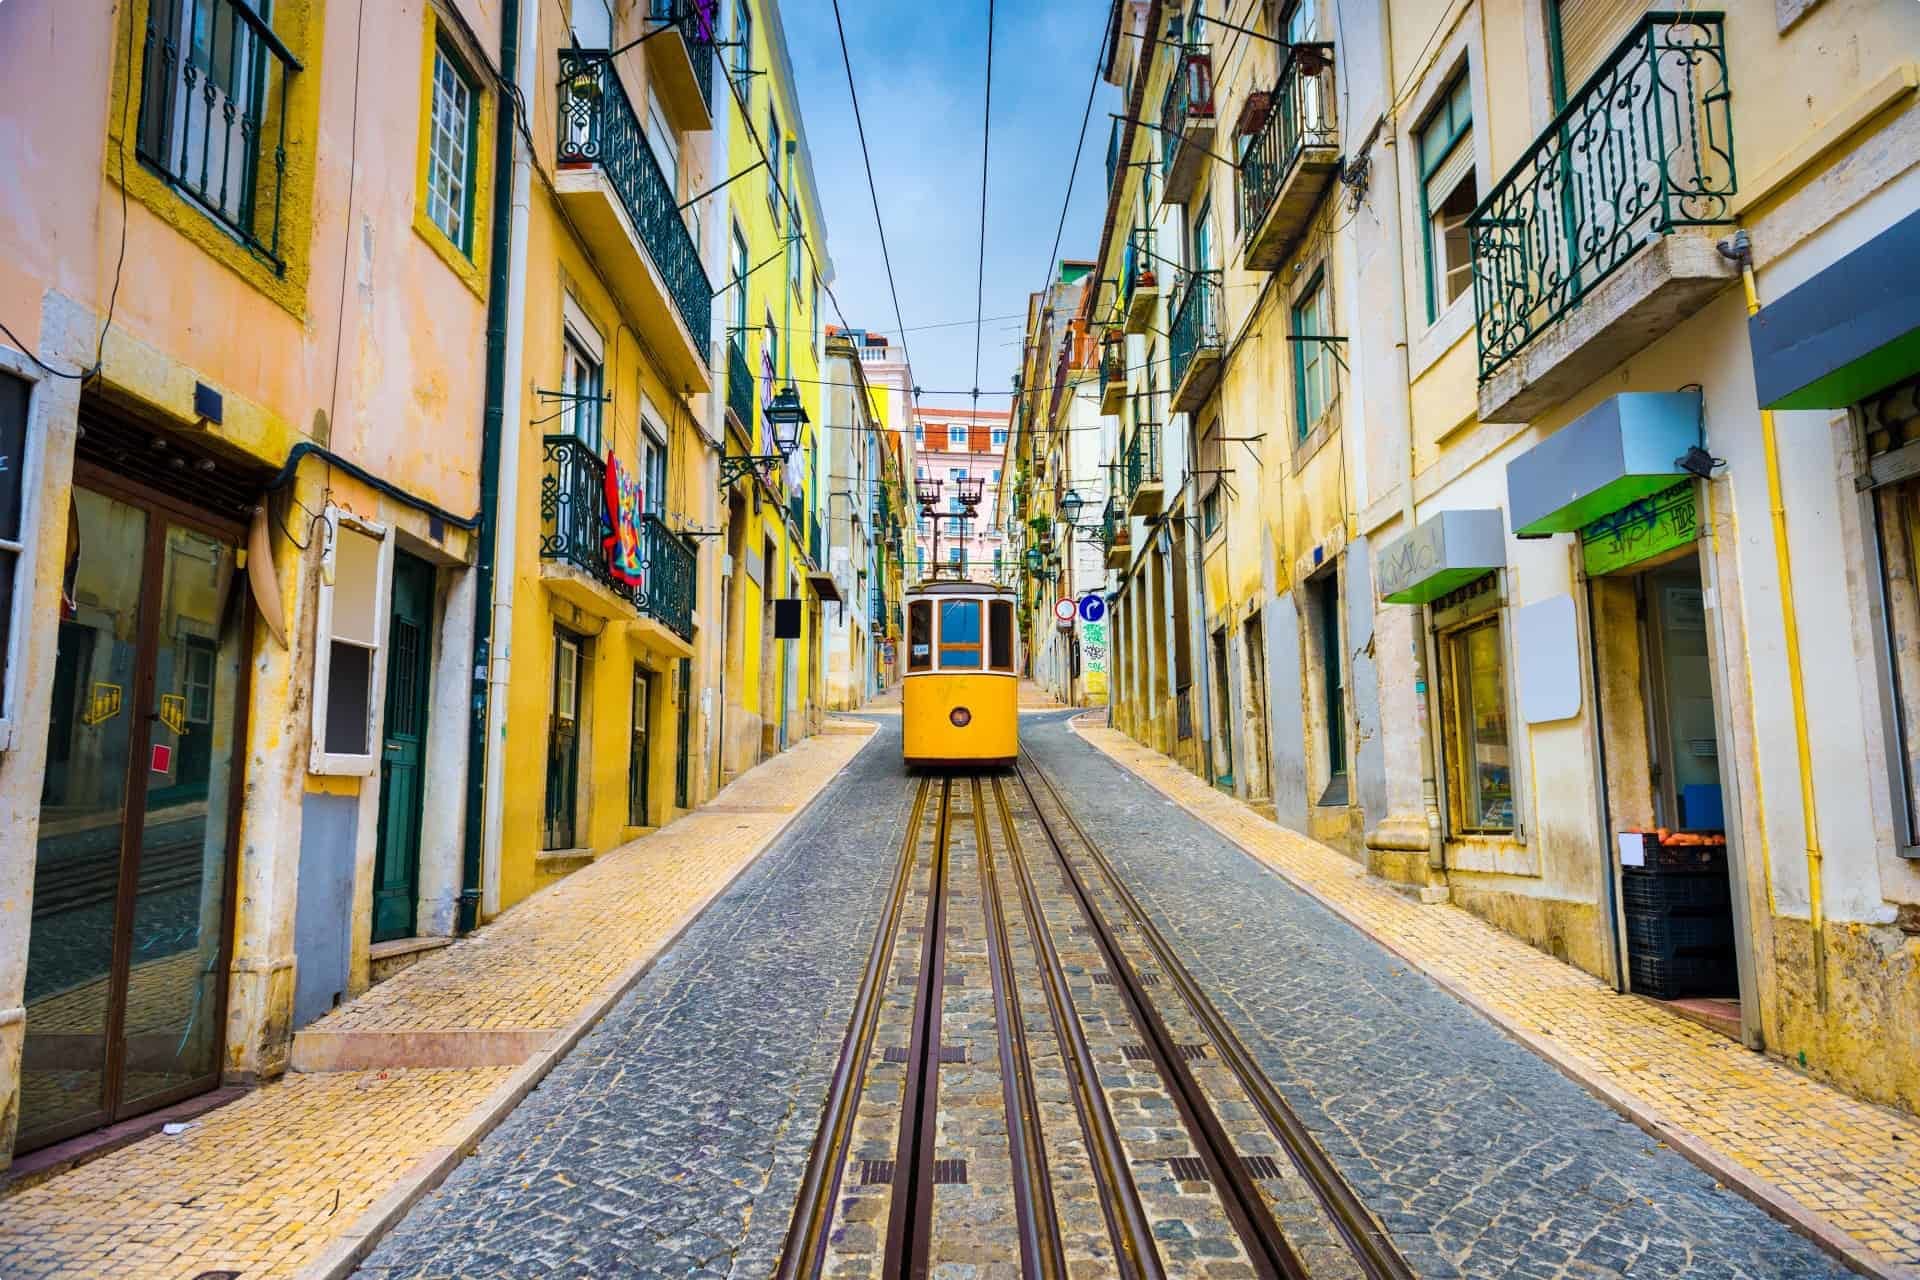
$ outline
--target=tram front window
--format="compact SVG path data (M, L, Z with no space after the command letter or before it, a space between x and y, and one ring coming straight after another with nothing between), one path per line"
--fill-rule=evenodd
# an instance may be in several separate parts
M941 668L953 670L980 669L983 664L981 616L981 603L976 600L943 601L940 606L940 628L939 643Z
M932 622L931 605L929 601L922 600L909 603L908 610L908 671L930 671L932 664Z

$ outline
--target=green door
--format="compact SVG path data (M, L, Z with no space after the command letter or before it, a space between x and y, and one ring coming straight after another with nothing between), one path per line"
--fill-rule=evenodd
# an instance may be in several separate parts
M380 942L413 936L416 927L422 800L422 765L427 726L432 605L435 577L432 565L402 552L395 552L381 777L381 799L374 883L372 941Z

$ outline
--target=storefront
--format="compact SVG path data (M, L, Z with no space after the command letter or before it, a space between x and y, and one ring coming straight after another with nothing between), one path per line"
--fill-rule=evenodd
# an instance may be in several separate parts
M83 400L70 508L34 877L18 1150L29 1150L214 1088L221 1068L232 918L252 612L240 550L261 479L175 436L153 432L97 403Z

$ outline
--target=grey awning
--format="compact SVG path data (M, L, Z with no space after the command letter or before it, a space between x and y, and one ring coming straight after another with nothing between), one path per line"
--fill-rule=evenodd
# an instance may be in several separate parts
M1500 510L1483 508L1442 511L1420 522L1411 532L1386 544L1380 551L1375 572L1383 603L1426 604L1504 564L1504 529Z
M1667 489L1686 475L1677 462L1700 439L1701 397L1698 391L1621 393L1606 400L1507 464L1508 508L1515 535L1535 536L1574 531L1636 500Z
M1774 409L1844 408L1920 371L1920 213L1912 213L1762 309L1748 320L1759 406Z

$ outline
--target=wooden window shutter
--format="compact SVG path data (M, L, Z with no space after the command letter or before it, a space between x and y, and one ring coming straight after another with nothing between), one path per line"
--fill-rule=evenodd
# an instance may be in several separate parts
M1631 28L1650 9L1650 0L1554 0L1554 15L1557 27L1565 99L1571 100Z

